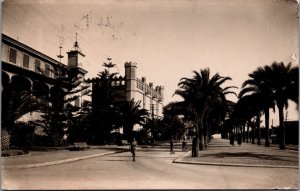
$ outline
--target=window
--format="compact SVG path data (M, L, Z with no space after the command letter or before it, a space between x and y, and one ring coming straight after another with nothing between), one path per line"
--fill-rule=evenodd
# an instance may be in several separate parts
M12 63L16 64L17 52L17 50L12 48L10 48L9 55L9 62L13 62Z
M40 60L35 60L35 70L36 72L40 72L40 68L41 64Z
M45 64L45 74L46 76L50 76L50 65L49 64Z
M29 55L25 54L23 56L23 67L28 68L29 68Z
M80 98L77 98L75 101L75 105L76 107L80 107Z

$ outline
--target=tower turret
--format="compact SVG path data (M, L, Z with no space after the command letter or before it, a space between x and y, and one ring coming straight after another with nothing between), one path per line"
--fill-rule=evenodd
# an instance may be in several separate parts
M70 70L69 75L72 77L81 77L83 78L87 72L87 71L81 68L83 64L83 59L85 56L81 51L80 47L79 49L79 44L77 40L77 32L76 34L76 40L72 49L68 52L67 51L68 57L68 66Z
M135 98L136 84L136 72L137 64L135 63L130 62L126 62L125 65L125 77L126 95L126 100L129 101Z
M76 40L72 49L68 52L67 51L68 57L68 65L71 69L72 68L82 67L82 63L83 59L85 56L81 51L80 47L79 49L79 44L77 40L77 32L76 35Z

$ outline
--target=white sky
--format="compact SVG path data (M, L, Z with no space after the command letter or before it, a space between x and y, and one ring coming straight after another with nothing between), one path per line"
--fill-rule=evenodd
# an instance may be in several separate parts
M56 59L59 52L59 46L62 45L64 54L73 47L76 32L78 32L78 41L82 52L86 55L84 67L88 72L87 77L95 77L99 71L103 70L102 63L110 56L122 75L124 74L124 62L129 61L138 62L138 77L147 76L147 82L153 82L154 86L159 85L165 85L165 104L180 99L172 96L181 77L192 77L192 72L209 67L212 74L217 72L222 76L230 76L234 80L226 82L227 86L233 85L240 88L243 81L247 79L249 74L258 67L277 61L289 62L295 57L294 65L298 64L298 32L297 3L291 0L137 0L19 0L4 0L2 13L2 32ZM298 114L293 103L289 105L288 120L298 119ZM277 113L274 117L274 126L278 123ZM66 63L65 57L61 62ZM236 98L230 98L236 102Z

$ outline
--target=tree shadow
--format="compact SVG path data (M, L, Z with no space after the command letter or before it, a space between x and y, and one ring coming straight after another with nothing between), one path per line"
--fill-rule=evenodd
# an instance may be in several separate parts
M126 160L117 159L113 160L111 159L107 159L109 160L101 160L104 161L112 161L110 162L115 161L130 161L130 159Z
M232 153L227 152L223 152L221 153L209 154L205 154L205 156L211 156L219 158L233 157L242 158L253 158L267 160L287 161L291 161L283 159L289 157L287 156L273 156L265 154L257 154L248 152Z

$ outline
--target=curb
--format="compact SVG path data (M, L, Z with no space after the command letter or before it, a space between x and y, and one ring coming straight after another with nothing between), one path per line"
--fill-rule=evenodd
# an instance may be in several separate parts
M270 168L286 168L299 169L299 167L297 166L292 166L274 165L255 165L241 164L223 163L204 162L184 161L184 157L192 153L190 151L179 157L174 160L173 159L173 163L187 164L202 165L209 165L222 166L226 166L243 167L253 167Z
M32 164L20 165L2 166L1 170L5 170L22 169L33 168L49 166L55 165L72 162L96 157L108 155L117 153L126 152L125 150L120 150L122 151L114 151L98 154L91 155L80 157L78 157L66 159L54 161L46 162Z

